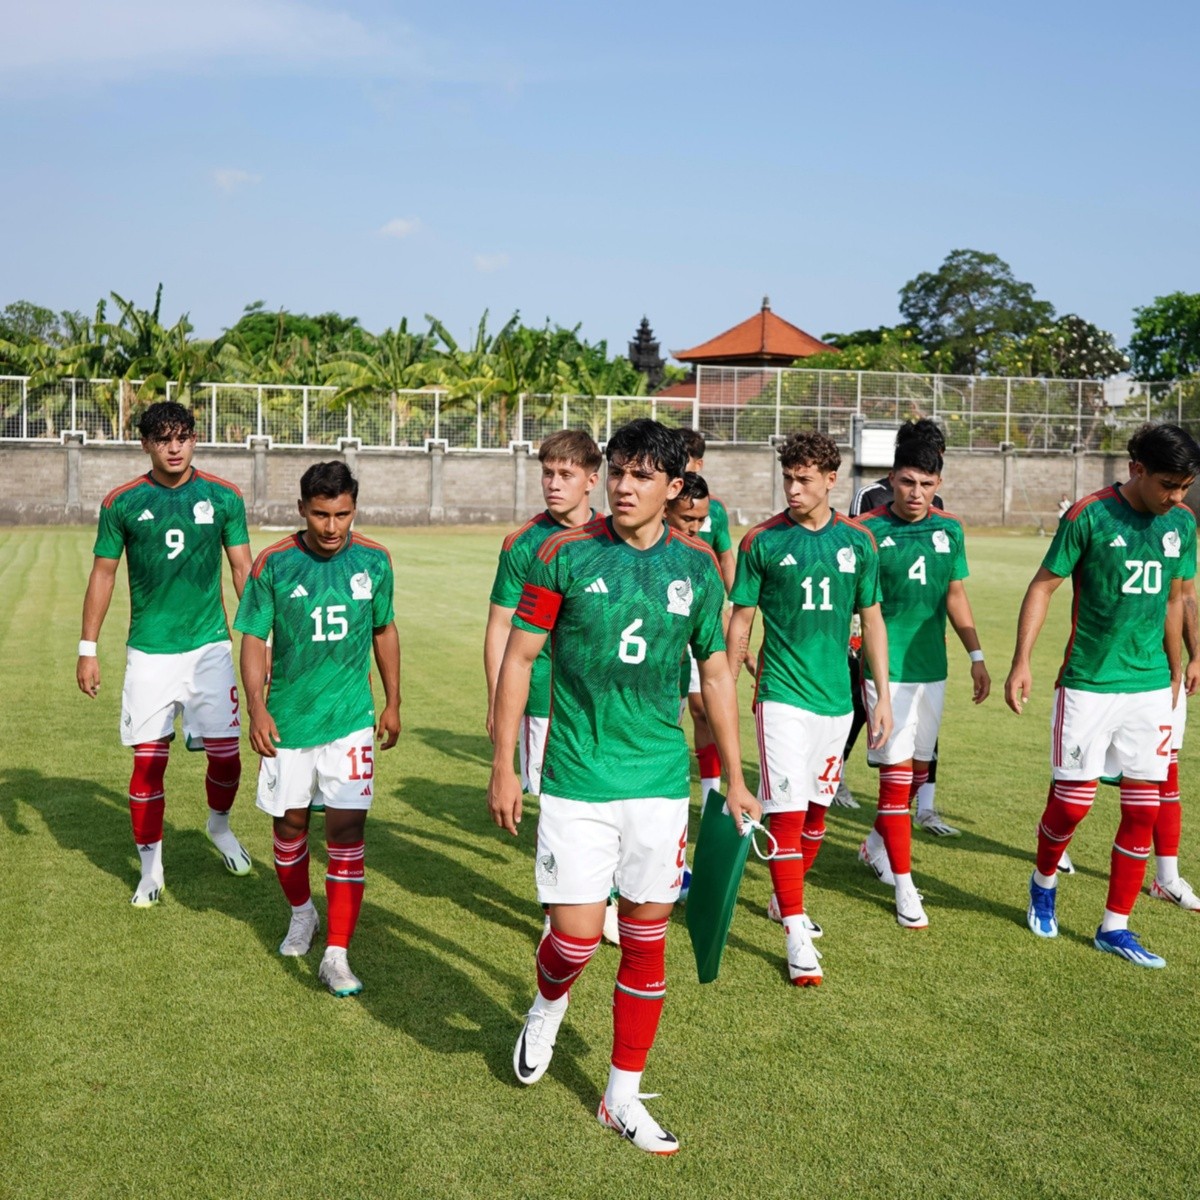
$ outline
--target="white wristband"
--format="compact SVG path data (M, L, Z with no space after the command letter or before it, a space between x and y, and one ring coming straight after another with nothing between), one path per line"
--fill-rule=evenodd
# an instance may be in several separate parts
M984 654L982 650L974 650L968 652L970 661L973 663L982 663L984 660Z
M97 657L97 643L94 641L80 640L78 648L78 657Z

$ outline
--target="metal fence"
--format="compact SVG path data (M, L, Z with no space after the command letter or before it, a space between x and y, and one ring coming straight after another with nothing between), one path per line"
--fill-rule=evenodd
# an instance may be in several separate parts
M698 428L713 442L759 445L799 428L822 429L844 446L853 443L855 422L897 423L912 416L931 416L943 425L951 449L1030 452L1119 449L1135 426L1147 420L1200 421L1200 379L1150 385L1126 379L1101 381L969 377L793 369L700 367L693 396L457 395L434 389L392 392L347 401L333 387L211 383L183 387L168 382L165 395L193 410L202 442L212 445L243 445L254 436L280 446L333 447L350 438L365 447L426 449L433 442L454 450L507 450L514 442L536 444L557 428L584 428L601 442L624 422L641 416ZM0 440L47 440L82 434L91 442L136 442L138 416L159 394L149 394L140 380L68 379L33 387L28 377L0 376Z

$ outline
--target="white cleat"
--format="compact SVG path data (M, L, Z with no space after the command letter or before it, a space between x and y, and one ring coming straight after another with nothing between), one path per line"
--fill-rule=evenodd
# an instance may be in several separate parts
M1173 881L1162 885L1156 878L1150 885L1149 894L1154 898L1174 904L1184 910L1191 912L1200 912L1200 898L1196 894L1189 883L1180 876Z
M602 933L603 940L614 946L620 946L619 921L619 914L616 902L606 905Z
M858 857L875 875L878 880L888 886L894 886L895 881L885 847L881 845L877 851L871 852L869 840L865 840L861 843L858 853Z
M922 904L923 897L914 887L903 892L897 892L895 909L897 922L903 929L923 929L928 927L928 919Z
M234 834L227 828L215 834L210 825L206 825L206 835L219 852L227 870L235 876L245 876L251 872L251 858Z
M529 1011L513 1052L513 1067L518 1081L526 1085L531 1085L541 1079L550 1065L558 1032L567 1009L566 997L552 1003L562 1006L553 1009L545 1007L539 997Z
M1068 875L1072 875L1077 872L1068 853L1065 849L1060 856L1057 868L1057 872Z
M860 805L844 781L840 781L832 801L833 805L849 809L858 809Z
M130 901L131 905L136 908L149 908L158 904L165 886L162 879L142 878L139 883Z
M364 985L353 973L349 967L346 951L340 948L328 947L319 966L318 975L319 980L326 985L332 994L338 997L345 997L361 993Z
M288 957L302 957L308 953L320 925L319 914L311 902L306 905L293 910L287 933L279 947L279 954Z
M769 920L781 924L784 920L779 908L777 898L773 892L767 904L766 914ZM798 918L804 924L813 940L823 937L823 930L821 926L810 918L806 913L801 913Z
M655 1155L671 1155L679 1151L679 1143L675 1135L664 1129L650 1116L641 1100L648 1098L653 1098L654 1094L640 1094L635 1097L610 1109L602 1096L597 1112L597 1120L604 1126L615 1131L639 1149Z
M933 836L941 838L955 838L961 836L961 831L947 823L936 810L930 809L923 813L918 813L914 819L914 824Z
M820 964L821 954L814 947L810 933L803 922L790 917L785 924L787 952L787 964L790 981L797 986L819 986L823 978L823 972Z

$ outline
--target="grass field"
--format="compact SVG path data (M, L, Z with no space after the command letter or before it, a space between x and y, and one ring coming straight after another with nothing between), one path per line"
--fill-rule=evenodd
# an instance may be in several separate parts
M800 990L786 984L782 931L764 918L768 872L751 860L720 981L698 986L680 912L668 942L669 997L645 1085L663 1094L652 1110L683 1142L674 1160L650 1159L599 1128L592 1116L607 1072L615 950L603 947L577 987L550 1074L530 1090L514 1082L509 1057L533 988L532 951L541 926L532 883L533 813L515 842L490 825L484 800L490 749L483 728L481 631L500 530L369 530L393 551L404 663L402 743L381 759L367 838L367 894L351 958L367 989L359 999L336 1001L316 982L316 961L278 957L287 912L271 867L270 820L254 809L252 756L232 823L256 859L250 878L230 878L204 837L203 758L175 747L167 779L166 900L149 912L127 904L138 874L127 814L128 755L116 737L127 597L122 580L100 644L104 689L94 704L75 690L74 655L92 531L60 528L0 530L0 651L7 715L0 733L0 974L4 1059L0 1082L5 1148L0 1195L18 1197L771 1197L1195 1196L1200 1185L1196 1116L1200 1100L1200 920L1143 896L1132 923L1170 964L1164 972L1143 971L1092 950L1117 813L1108 788L1071 849L1080 874L1063 881L1058 941L1035 940L1023 923L1034 828L1046 792L1048 707L1069 604L1059 595L1035 662L1035 695L1022 719L1005 710L1000 693L1021 593L1047 543L1024 535L975 536L969 543L972 597L997 692L982 710L971 709L965 655L953 652L938 804L965 836L950 844L915 835L914 872L932 922L924 934L899 930L886 892L854 858L872 811L833 810L824 850L809 880L809 910L824 926L825 986ZM1200 817L1186 817L1182 862L1200 885ZM1200 783L1197 755L1186 747L1181 768L1185 810ZM869 803L874 779L858 755L849 768L850 785ZM743 736L752 783L754 737ZM256 550L279 534L255 533Z

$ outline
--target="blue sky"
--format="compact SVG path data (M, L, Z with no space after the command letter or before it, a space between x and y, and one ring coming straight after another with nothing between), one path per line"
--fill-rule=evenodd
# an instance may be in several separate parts
M376 0L207 0L204 5L166 0L2 0L6 44L0 90L10 172L1 193L0 305L21 297L55 308L89 308L111 289L148 306L161 279L168 322L187 310L200 334L215 335L253 299L299 311L341 310L375 329L433 312L464 337L487 308L498 325L516 308L532 324L548 317L622 349L645 312L665 348L691 346L751 314L768 293L775 311L816 334L896 322L898 288L957 247L997 252L1047 300L1128 338L1133 307L1172 290L1200 291L1197 8L1189 4L1100 2L759 4L383 3Z

